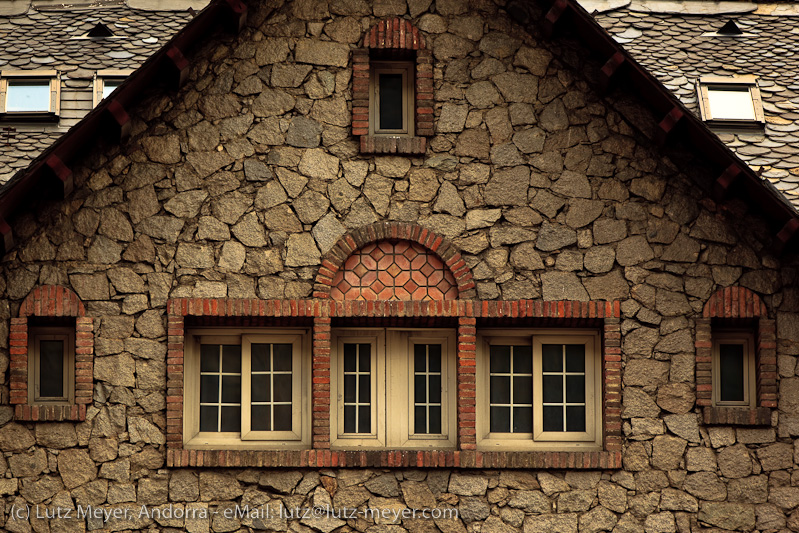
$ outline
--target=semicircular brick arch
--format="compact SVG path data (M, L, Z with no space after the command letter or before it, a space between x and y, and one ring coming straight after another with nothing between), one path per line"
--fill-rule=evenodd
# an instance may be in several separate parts
M426 48L425 40L419 30L409 21L398 17L382 20L374 24L364 36L363 48L420 50Z
M85 307L74 291L66 287L53 285L43 285L33 289L23 301L19 311L19 318L31 316L54 317L62 316L67 317L85 317Z
M315 281L314 297L319 298L375 300L412 300L474 299L476 295L475 286L471 272L455 246L447 240L433 232L418 225L387 222L381 222L361 228L343 236L324 257Z
M702 316L705 318L742 318L767 317L768 313L765 305L757 294L750 290L744 287L735 286L720 289L711 296L704 306Z

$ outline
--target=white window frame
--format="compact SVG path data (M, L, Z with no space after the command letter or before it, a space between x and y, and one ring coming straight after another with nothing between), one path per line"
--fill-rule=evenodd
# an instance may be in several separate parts
M96 71L93 82L93 106L96 107L103 99L103 93L106 81L111 80L122 83L129 76L133 73L133 70L127 69L107 69Z
M9 117L14 116L18 116L22 117L30 115L57 116L60 114L60 75L58 71L49 70L12 71L4 70L0 72L0 112ZM50 101L48 111L38 110L7 111L8 86L11 81L16 82L37 82L48 81L50 86Z
M743 126L764 124L765 120L761 95L757 82L757 77L752 75L730 77L710 76L700 77L697 83L697 91L701 117L704 121L721 125L738 125ZM748 91L755 115L754 119L741 119L712 116L708 89L719 88L730 90Z
M574 329L483 329L478 331L477 342L478 349L476 365L477 403L476 423L477 429L477 449L483 451L520 451L543 450L574 451L597 451L602 449L602 413L603 397L600 340L598 331ZM586 363L585 372L586 394L586 432L579 432L565 432L544 432L542 419L543 405L541 346L546 343L561 344L586 344ZM532 347L533 433L502 433L490 431L490 346L495 344L506 345L528 345Z
M219 328L192 330L186 333L184 344L184 415L183 434L184 448L192 449L307 449L311 442L310 400L311 394L310 378L311 364L309 333L308 329L280 329L254 328L250 329ZM200 347L202 343L237 344L242 346L241 415L241 432L199 432L200 390ZM248 348L254 343L292 343L292 407L293 423L291 431L252 431L250 414L251 400L251 354Z
M340 449L383 448L434 449L438 450L455 449L457 436L457 388L455 331L451 329L383 328L336 328L332 331L331 378L331 446ZM343 343L368 343L372 345L372 432L368 434L344 434L343 398L344 392ZM413 345L418 344L429 344L440 343L442 347L442 376L441 434L414 434L413 359Z
M70 405L74 403L75 385L75 354L74 327L30 327L28 333L28 404L33 405ZM64 349L63 356L63 388L64 394L60 397L41 397L40 392L40 345L42 340L62 340Z
M712 331L712 341L713 345L712 352L712 371L713 405L721 407L745 407L754 408L756 404L756 380L754 340L754 336L751 332L742 330ZM721 392L720 349L720 344L741 344L744 348L744 401L721 401L720 396Z
M414 83L415 63L407 61L370 61L369 135L376 136L385 136L412 137L414 133L415 102ZM379 78L380 74L401 74L403 78L403 86L402 103L404 127L399 129L387 129L378 127L380 113Z

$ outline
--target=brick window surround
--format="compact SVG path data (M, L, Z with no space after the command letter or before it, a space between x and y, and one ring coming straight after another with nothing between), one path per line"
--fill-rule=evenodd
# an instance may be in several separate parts
M728 425L771 426L771 409L777 407L776 327L774 319L769 319L767 309L757 294L744 287L727 287L715 292L705 304L701 318L696 319L696 365L697 405L703 407L703 416L705 424ZM713 341L712 330L719 327L746 327L755 332L755 364L756 404L755 408L719 406L713 406L712 353Z
M318 275L315 299L285 300L181 298L168 300L167 411L167 466L174 467L219 466L240 467L412 467L614 469L621 467L621 389L620 302L591 302L524 300L512 301L477 301L473 299L473 286L471 274L466 266L458 267L462 260L459 253L445 240L416 226L386 223L359 229L343 237L325 259ZM312 443L310 449L296 451L268 450L183 450L184 336L188 326L221 324L256 325L287 320L312 324ZM331 327L352 322L365 326L403 325L411 323L416 327L447 325L457 329L457 449L453 451L419 451L397 450L341 451L331 449L330 411L331 407ZM512 327L593 327L602 331L603 410L603 451L551 451L500 452L477 450L476 411L476 344L478 327ZM435 251L452 272L460 291L458 299L418 300L338 300L331 298L330 289L335 275L351 254L369 243L400 238L419 243L427 243L426 248Z
M15 406L14 419L22 421L83 421L86 417L86 407L92 402L93 386L93 366L94 344L93 319L85 316L85 308L75 293L65 287L50 285L36 287L22 302L19 312L19 318L11 318L10 343L10 403ZM28 334L30 317L75 317L75 399L73 405L28 405Z
M363 47L353 51L353 96L352 121L353 135L360 137L360 153L425 154L427 145L427 137L433 135L433 95L432 52L426 48L425 40L418 29L406 20L397 17L377 22L364 36ZM413 137L389 136L369 136L370 96L370 60L400 59L399 58L415 61L414 104L415 129Z

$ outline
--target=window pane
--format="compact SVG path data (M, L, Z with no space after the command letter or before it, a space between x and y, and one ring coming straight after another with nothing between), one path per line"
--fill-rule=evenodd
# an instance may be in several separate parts
M529 346L514 346L513 355L513 369L515 373L521 373L532 374L532 348Z
M510 404L510 376L490 376L490 404Z
M277 371L283 371L290 372L292 369L292 344L273 344L274 369Z
M219 403L219 374L215 375L202 375L200 383L200 401L203 403Z
M274 378L274 402L291 402L292 398L292 380L290 376L282 375L276 375Z
M426 382L425 375L414 375L414 403L426 403L427 399L426 388Z
M566 375L566 403L585 403L585 375Z
M510 407L498 407L492 406L490 409L490 431L492 432L509 433L511 428L510 423Z
M105 99L121 84L122 80L111 80L105 79L107 80L103 80L103 85L102 98Z
M290 431L292 428L292 409L290 405L276 405L274 408L274 431Z
M510 359L511 347L504 345L492 345L490 348L490 373L510 373Z
M270 344L251 344L251 364L253 372L269 371L271 369L270 358Z
M710 108L710 112L713 119L732 119L755 120L754 106L749 88L747 87L727 87L718 86L714 87L708 87L708 99Z
M8 80L6 110L7 112L21 111L44 112L50 112L50 103L51 97L49 80L35 81L18 81Z
M358 398L359 403L370 403L371 399L371 380L369 375L359 375Z
M404 113L403 104L403 78L402 74L396 74L382 73L378 75L379 79L379 129L384 130L391 129L396 130L400 130L404 129L403 118Z
M430 406L429 409L429 434L441 434L441 407L437 406Z
M514 376L513 381L513 404L532 404L532 390L531 377L527 376Z
M429 403L441 403L441 374L436 374L429 377Z
M441 372L441 357L442 349L441 345L437 344L428 345L429 361L429 372Z
M563 431L563 408L560 406L543 406L543 431Z
M359 372L370 372L371 362L370 356L371 356L371 344L359 344Z
M542 394L544 403L559 403L563 401L563 386L562 375L544 375L542 378Z
M207 432L218 432L218 406L200 406L200 431Z
M271 431L271 405L253 405L251 408L251 429L254 431Z
M222 390L221 399L222 403L240 403L241 393L241 376L239 375L234 376L228 375L222 375Z
M425 434L427 433L427 418L426 413L427 409L423 406L416 406L414 409L414 433Z
M532 407L513 407L513 433L532 433Z
M370 406L359 406L358 429L358 433L371 433L371 410Z
M225 373L241 373L241 346L237 345L222 345L222 371Z
M345 405L344 410L344 433L356 433L356 407L353 405Z
M425 372L427 368L426 357L426 345L422 344L414 344L414 366L415 372Z
M586 427L585 419L586 417L586 413L585 406L566 406L566 431L585 431Z
M721 344L719 347L719 384L720 388L719 399L725 402L745 402L744 385L745 374L744 367L745 363L744 348L743 344Z
M344 375L344 402L349 403L354 403L356 400L356 381L357 377L354 375Z
M585 372L585 345L581 344L565 344L566 360L566 372Z
M562 360L563 354L563 345L557 344L542 344L542 372L563 372L563 364Z
M241 410L239 406L223 406L221 413L221 431L226 432L236 432L240 431L241 425Z
M45 398L49 397L51 398L64 397L64 344L63 340L41 340L39 348L39 368L40 372L39 381L40 385L39 396Z
M344 343L344 372L356 372L357 350L357 344Z
M213 345L205 344L200 347L201 359L201 372L219 372L219 368L220 360L219 355L220 345Z

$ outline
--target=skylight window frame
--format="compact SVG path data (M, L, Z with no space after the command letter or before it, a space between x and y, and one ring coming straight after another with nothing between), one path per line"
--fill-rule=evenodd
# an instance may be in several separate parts
M1 70L0 75L0 118L6 121L53 120L57 120L60 114L60 73L55 70L25 70L21 71L11 70ZM45 81L49 83L49 89L50 97L48 110L31 110L7 111L7 101L9 89L9 83L22 82L40 83Z
M747 127L759 127L765 124L765 119L761 94L757 82L757 77L753 75L744 75L731 77L711 76L700 77L697 82L697 92L701 116L702 120L710 125ZM709 91L715 88L721 88L725 90L736 90L747 91L750 97L755 115L754 119L749 119L714 117L711 112Z

